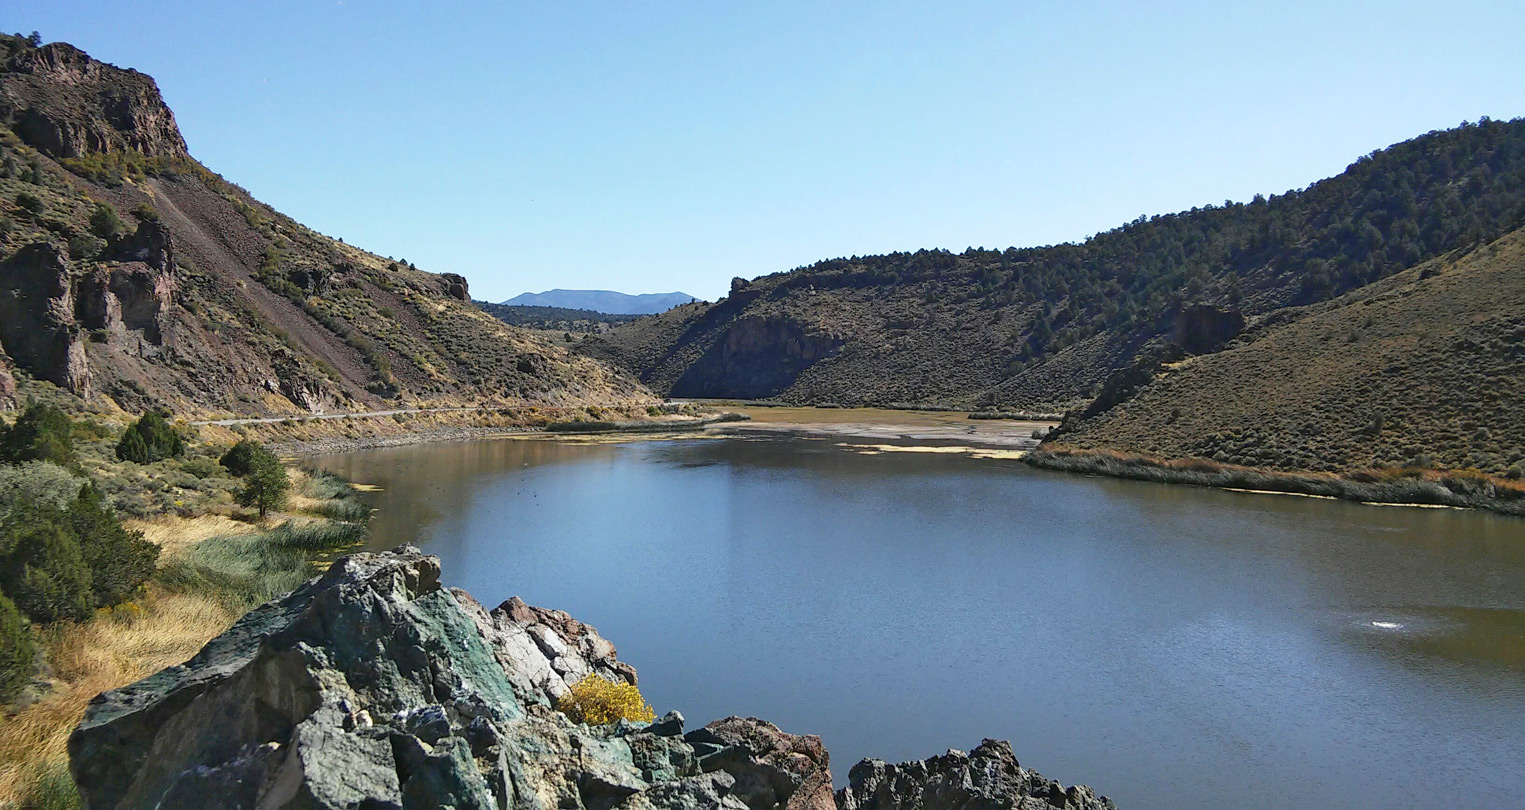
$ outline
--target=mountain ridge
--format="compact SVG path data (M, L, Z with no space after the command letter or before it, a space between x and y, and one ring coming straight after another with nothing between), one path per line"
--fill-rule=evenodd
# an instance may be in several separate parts
M539 293L526 292L501 302L501 306L535 306L587 310L600 313L619 315L642 315L657 314L682 304L686 304L699 299L684 292L628 294L610 290L568 289L557 288Z
M795 404L932 405L1052 411L1086 407L1112 373L1153 352L1210 310L1239 313L1248 325L1280 308L1322 302L1457 248L1484 243L1525 222L1525 120L1486 120L1432 133L1360 157L1339 175L1281 195L1138 219L1080 242L1036 248L937 250L835 259L732 284L730 294L714 303L689 305L625 325L579 344L577 350L628 368L661 395L704 397L775 398Z

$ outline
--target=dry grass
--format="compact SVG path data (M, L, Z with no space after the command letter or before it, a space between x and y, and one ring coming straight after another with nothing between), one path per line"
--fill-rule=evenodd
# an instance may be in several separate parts
M145 519L131 519L123 521L123 526L130 530L142 532L149 541L161 547L165 556L177 554L201 541L214 537L253 533L254 529L247 524L219 514L207 514L188 518L166 515Z
M199 594L171 593L152 588L144 599L102 613L89 624L64 624L50 629L43 638L53 670L53 689L43 700L21 709L0 724L0 806L19 800L41 771L67 761L66 742L90 700L99 693L132 683L163 668L186 661L208 641L231 626L238 616L212 597Z

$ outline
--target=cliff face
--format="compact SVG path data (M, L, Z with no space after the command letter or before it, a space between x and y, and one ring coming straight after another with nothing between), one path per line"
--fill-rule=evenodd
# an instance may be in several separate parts
M135 152L151 157L185 157L189 154L172 113L164 102L154 79L144 74L101 63L66 43L54 43L38 48L20 48L4 61L5 80L0 85L0 120L44 153L56 158L78 158L92 153Z
M649 724L580 725L552 708L556 698L586 675L635 682L635 673L594 630L565 614L510 601L489 612L466 594L440 585L438 560L406 546L385 554L359 554L339 560L322 577L250 613L185 664L94 699L70 741L71 767L88 808L552 808L727 808L731 810L835 810L841 808L1111 808L1085 788L1066 789L1019 767L1008 749L988 741L973 753L895 766L868 760L853 769L850 787L833 796L827 755L818 737L791 735L758 718L728 718L684 734L682 715L672 712Z
M0 297L2 365L59 385L82 397L103 397L130 411L159 406L184 414L268 415L439 405L616 405L649 403L653 398L628 374L496 321L471 305L467 280L458 274L431 274L313 232L259 202L192 159L151 77L102 63L63 43L33 48L22 38L0 35Z

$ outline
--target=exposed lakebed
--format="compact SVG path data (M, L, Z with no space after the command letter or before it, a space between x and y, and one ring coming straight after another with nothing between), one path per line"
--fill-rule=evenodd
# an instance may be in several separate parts
M380 549L413 540L442 559L446 580L491 605L514 594L595 625L640 672L643 691L659 711L678 707L696 724L730 714L765 716L790 732L822 734L840 784L860 756L910 759L977 744L982 737L1009 738L1022 762L1064 782L1084 782L1131 808L1243 805L1388 807L1517 805L1525 791L1517 756L1525 747L1525 520L1447 509L1398 508L1081 477L1033 470L999 452L907 452L891 440L776 436L628 440L525 438L388 448L315 458L317 464L379 488L372 544Z

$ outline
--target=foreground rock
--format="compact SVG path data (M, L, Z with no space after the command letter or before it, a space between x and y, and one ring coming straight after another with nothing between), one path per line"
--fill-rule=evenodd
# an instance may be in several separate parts
M1019 808L1023 810L1048 810L1052 808L1072 808L1076 810L1115 810L1115 803L1084 786L1065 787L1019 765L1008 742L987 739L970 753L953 750L942 756L894 765L871 759L861 761L849 773L849 786L836 794L841 810L910 810L914 808Z
M440 586L438 560L406 545L390 553L347 556L294 593L254 610L186 663L96 698L70 740L71 767L88 808L499 808L830 810L836 808L1111 807L1084 788L1064 789L1018 766L1008 747L988 741L973 753L893 766L868 760L853 769L851 787L833 797L828 756L818 737L791 735L758 718L726 718L684 735L682 716L672 712L653 723L587 727L552 709L555 699L588 674L635 683L635 670L616 659L614 645L563 612L534 608L514 598L490 612L465 593Z

